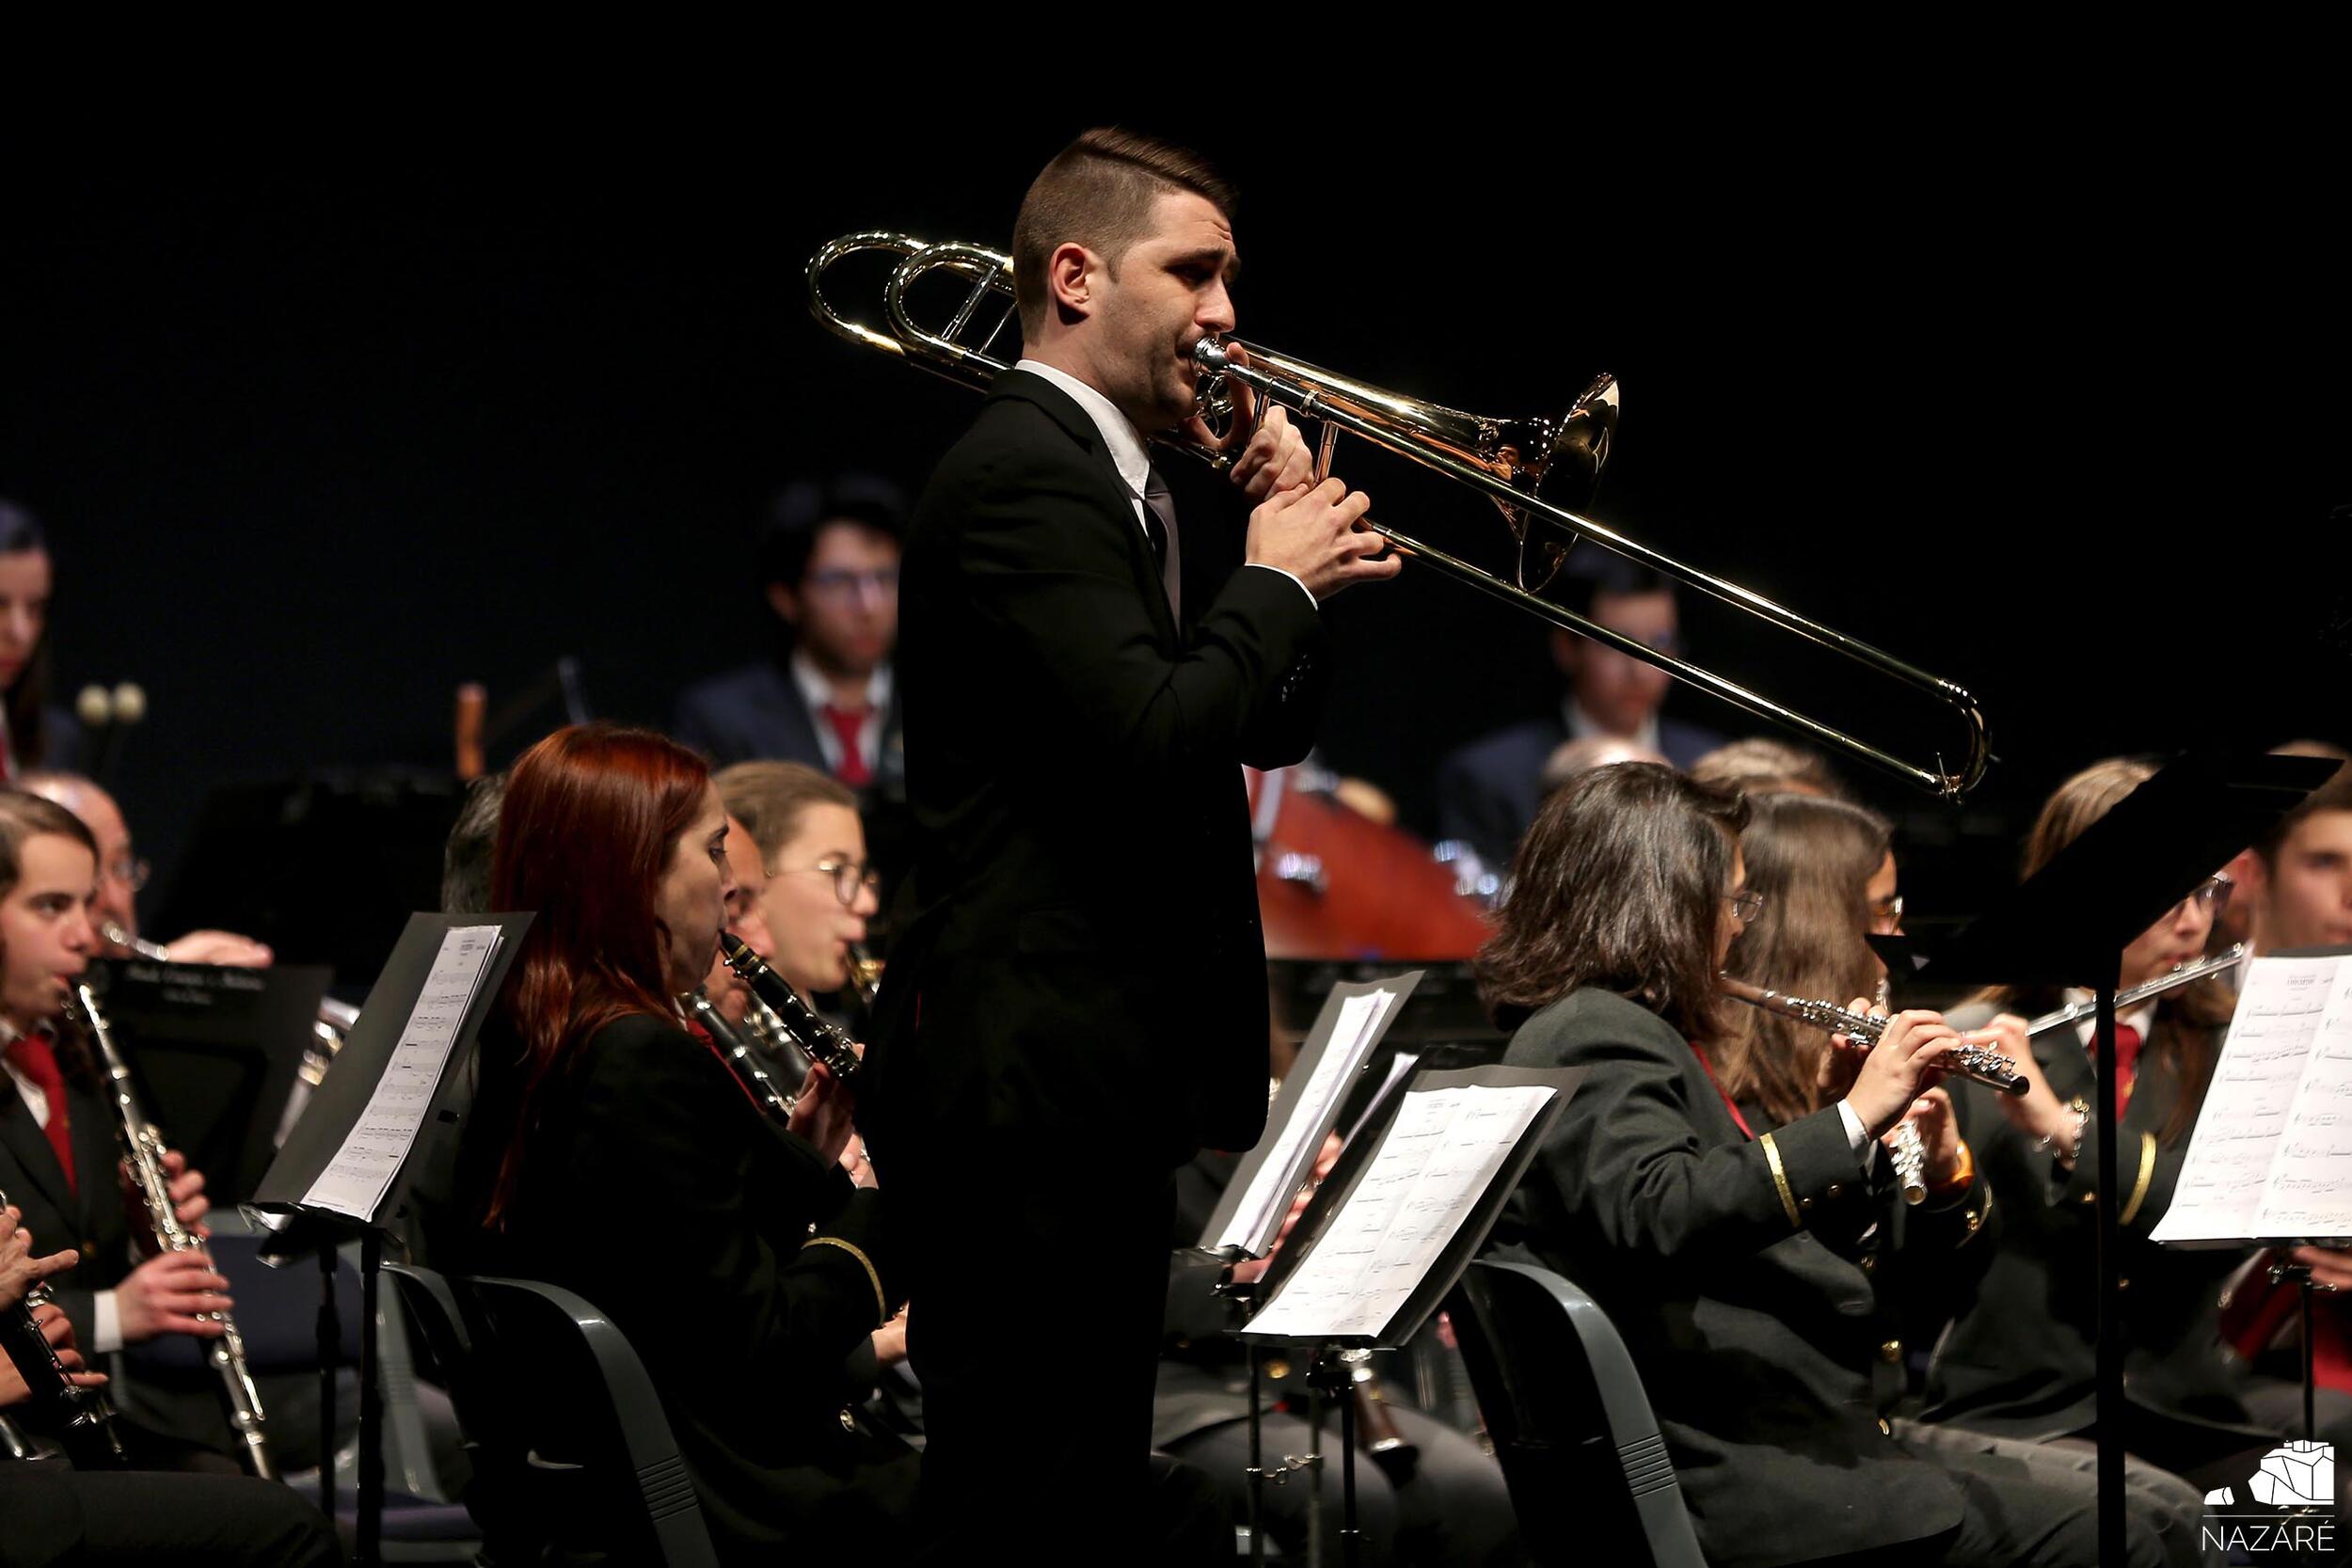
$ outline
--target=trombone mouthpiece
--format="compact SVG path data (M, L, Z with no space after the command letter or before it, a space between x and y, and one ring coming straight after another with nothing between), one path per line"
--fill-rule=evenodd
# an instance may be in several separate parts
M1191 352L1197 363L1204 370L1214 372L1223 372L1231 360L1228 345L1206 336L1197 341Z

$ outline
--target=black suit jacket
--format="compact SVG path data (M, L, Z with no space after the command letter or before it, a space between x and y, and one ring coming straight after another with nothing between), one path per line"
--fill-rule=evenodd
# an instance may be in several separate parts
M1117 1145L1162 1169L1201 1146L1248 1148L1263 1127L1266 1100L1267 999L1242 766L1282 767L1308 752L1325 682L1324 637L1315 606L1295 583L1268 569L1242 568L1242 526L1207 505L1180 512L1185 625L1172 617L1131 497L1088 414L1044 379L1014 370L998 378L972 428L944 458L913 517L901 578L905 628L897 667L906 710L914 858L908 919L892 953L861 1112L886 1165L942 1132L1042 1131Z
M1593 1068L1563 1111L1494 1235L1499 1250L1534 1258L1591 1292L1623 1337L1644 1381L1708 1561L1723 1565L1774 1563L1879 1548L1950 1529L1961 1518L1961 1494L1941 1468L1908 1454L1881 1426L1881 1413L1899 1391L1901 1349L1891 1344L1866 1258L1887 1213L1885 1191L1864 1177L1834 1105L1751 1140L1744 1136L1690 1046L1658 1016L1618 996L1592 989L1575 991L1525 1022L1503 1058L1509 1066ZM1961 1244L1981 1223L1981 1198L1947 1215L1947 1244Z
M1504 871L1542 800L1541 774L1551 754L1570 737L1563 717L1554 713L1491 733L1451 752L1441 765L1438 782L1439 838L1469 843L1491 870ZM1659 748L1672 765L1685 769L1724 741L1716 732L1661 716Z
M898 1307L897 1262L882 1230L878 1194L854 1190L837 1165L757 1110L712 1049L668 1019L632 1015L600 1029L547 1087L513 1207L502 1229L438 1238L435 1249L469 1272L516 1275L570 1288L610 1316L628 1337L654 1381L723 1556L841 1535L841 1514L870 1506L856 1491L862 1471L890 1462L864 1434L845 1430L839 1412L867 1390L848 1386L844 1361L886 1317L877 1288ZM459 1148L460 1190L487 1199L507 1132L494 1089L479 1101ZM495 1021L481 1043L482 1059L515 1049L512 1034ZM811 1228L858 1248L811 1243Z
M818 732L818 720L787 667L775 659L763 659L696 684L679 697L671 731L677 740L706 754L717 768L755 759L797 762L825 773L830 771ZM902 711L896 684L884 716L878 762L866 792L895 800L904 789L904 751Z
M80 1082L69 1068L66 1093L78 1184L70 1190L56 1155L11 1081L0 1081L0 1189L21 1210L41 1253L74 1246L83 1256L73 1271L52 1284L52 1297L72 1323L87 1351L95 1323L94 1295L119 1284L135 1266L133 1201L125 1196L112 1113L97 1089ZM217 1380L183 1340L109 1357L100 1365L114 1376L106 1394L122 1417L139 1428L228 1454L235 1448L221 1404Z
M2085 1431L2095 1423L2096 1180L2100 1159L2095 1118L2086 1123L2083 1146L2070 1173L2007 1120L1986 1088L1971 1083L1954 1096L1980 1172L1993 1182L2005 1212L2004 1243L1975 1291L1959 1298L1931 1372L1927 1418L2038 1441ZM2160 1134L2185 1090L2165 1043L2183 1025L2171 1008L2161 1006L2120 1128L2121 1220L2126 1337L2125 1399L2140 1411L2216 1431L2217 1447L2237 1448L2270 1434L2252 1423L2239 1398L2245 1372L2222 1354L2217 1321L2219 1289L2247 1254L2240 1250L2159 1247L2148 1239L2169 1207L2189 1143L2186 1135L2168 1144ZM2097 1086L2090 1059L2072 1029L2038 1037L2035 1055L2058 1097L2094 1104Z

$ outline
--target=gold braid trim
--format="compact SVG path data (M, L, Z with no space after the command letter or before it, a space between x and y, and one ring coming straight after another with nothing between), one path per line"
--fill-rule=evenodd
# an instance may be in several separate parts
M1766 1133L1758 1140L1764 1151L1778 1196L1792 1227L1803 1228L1803 1224L1798 1204L1788 1182L1782 1159L1772 1133Z
M2129 1225L2144 1200L2152 1181L2157 1151L2157 1139L2155 1133L2142 1132L2140 1160L2136 1182L2130 1197L2119 1214L2119 1225Z
M876 1295L878 1311L878 1325L888 1321L889 1313L886 1296L876 1267L863 1250L846 1239L818 1234L803 1243L803 1250L812 1246L826 1245L836 1247L848 1252L863 1266Z

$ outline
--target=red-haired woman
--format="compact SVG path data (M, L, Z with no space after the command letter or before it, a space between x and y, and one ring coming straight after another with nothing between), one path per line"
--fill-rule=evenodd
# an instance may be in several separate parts
M595 724L560 730L527 752L508 776L494 859L493 908L536 911L479 1052L479 1091L461 1150L462 1190L484 1194L473 1266L563 1284L598 1306L628 1335L660 1390L723 1559L772 1559L774 1547L851 1550L887 1561L912 1498L914 1455L856 1428L844 1411L872 1381L868 1337L900 1305L889 1252L877 1243L878 1193L854 1189L837 1156L850 1132L846 1097L814 1071L789 1130L765 1116L707 1039L681 1025L670 999L700 983L710 964L728 891L723 806L701 758L654 733Z

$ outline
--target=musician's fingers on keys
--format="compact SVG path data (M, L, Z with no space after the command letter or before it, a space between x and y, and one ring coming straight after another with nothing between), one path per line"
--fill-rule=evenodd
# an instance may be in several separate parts
M1915 1100L1939 1078L1943 1058L1962 1042L1962 1037L1932 1011L1913 1010L1895 1015L1866 1058L1846 1099L1854 1113L1873 1135L1883 1135L1902 1117ZM1853 1010L1862 1011L1866 1004L1857 998Z
M162 1158L167 1183L167 1189L180 1222L202 1235L210 1235L209 1228L199 1224L211 1206L209 1198L204 1196L205 1179L201 1172L188 1168L182 1151L167 1149Z
M229 1310L232 1306L226 1277L213 1272L211 1260L200 1251L164 1252L144 1261L118 1285L115 1291L122 1336L126 1343L138 1343L165 1333L183 1333L215 1338L224 1332L223 1324L201 1315Z
M1231 477L1252 499L1261 499L1275 492L1291 490L1314 483L1314 456L1285 409L1278 405L1268 411L1265 420L1252 436L1232 469Z

